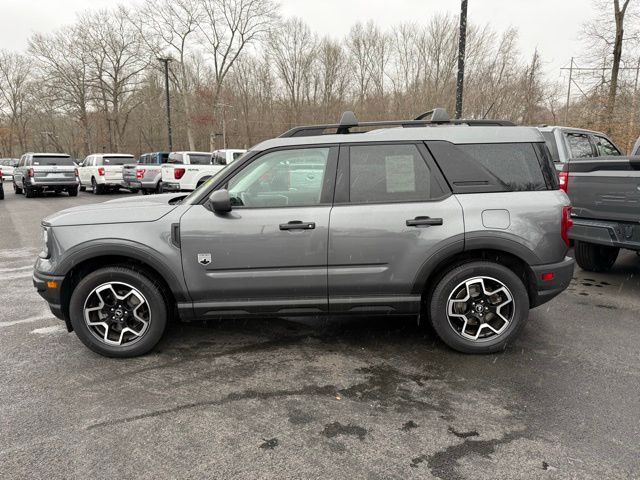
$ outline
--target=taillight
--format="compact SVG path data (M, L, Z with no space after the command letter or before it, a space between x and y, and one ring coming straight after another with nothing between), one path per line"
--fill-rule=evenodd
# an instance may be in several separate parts
M142 169L137 169L136 172L136 179L142 179L144 176L144 170Z
M29 168L27 171L28 178L29 177L34 177L34 172L33 168Z
M185 168L174 168L174 179L178 180L182 178L185 172Z
M99 176L103 176L105 175L105 171L103 167L98 167L98 174Z
M562 206L561 230L561 237L565 242L567 246L570 246L570 242L568 234L570 229L573 224L571 217L571 212L572 206Z
M569 172L562 171L560 172L559 173L559 185L560 189L566 192L567 192L568 183L569 177Z

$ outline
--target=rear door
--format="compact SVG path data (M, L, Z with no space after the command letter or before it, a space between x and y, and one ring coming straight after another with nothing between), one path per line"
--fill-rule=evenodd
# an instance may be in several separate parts
M328 282L329 304L331 313L418 313L422 293L414 288L426 261L439 250L462 251L464 244L464 226L461 206L451 194L440 172L423 144L415 143L357 144L341 147L335 202L330 221L328 264Z
M279 149L263 153L233 175L227 185L234 209L226 214L216 214L205 205L194 205L182 216L180 225L184 275L198 316L242 315L250 313L297 314L316 314L327 312L327 249L329 220L337 159L337 147L316 146Z

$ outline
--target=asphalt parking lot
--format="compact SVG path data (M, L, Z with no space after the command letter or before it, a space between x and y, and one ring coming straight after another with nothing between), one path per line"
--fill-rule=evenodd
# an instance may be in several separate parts
M126 193L100 196L82 193L76 199L62 195L31 199L16 196L5 181L6 198L0 206L0 478L442 478L640 478L640 257L625 252L610 275L577 271L569 291L533 312L519 340L502 354L469 357L449 350L427 329L416 326L414 321L382 318L232 321L172 326L156 351L142 358L119 360L103 358L89 351L52 316L31 285L31 267L38 252L41 218L62 208L120 197Z

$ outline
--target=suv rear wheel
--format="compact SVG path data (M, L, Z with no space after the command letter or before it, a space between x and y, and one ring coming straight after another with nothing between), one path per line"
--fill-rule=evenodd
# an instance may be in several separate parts
M503 349L513 340L524 325L529 312L529 299L525 285L513 271L496 263L484 261L474 261L454 267L442 276L431 294L429 303L430 321L439 337L451 348L464 353L492 353Z
M592 244L575 240L574 247L575 259L578 265L584 270L594 272L605 272L610 270L614 264L619 253L619 248L601 245Z
M96 195L100 195L100 194L104 193L104 186L102 185L97 184L97 183L94 177L91 178L92 189L92 193Z
M77 336L88 348L102 355L113 357L132 357L142 355L154 348L159 341L165 329L167 321L167 306L159 286L141 272L124 267L106 267L93 272L81 280L73 291L69 307L70 319Z
M22 188L18 187L14 180L13 184L14 192L19 195L22 194Z

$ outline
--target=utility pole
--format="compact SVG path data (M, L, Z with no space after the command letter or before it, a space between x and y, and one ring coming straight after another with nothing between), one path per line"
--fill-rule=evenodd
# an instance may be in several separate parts
M467 6L468 0L461 0L460 27L459 35L458 68L456 90L456 95L455 118L459 120L462 116L464 81L465 57L467 21Z
M168 64L172 59L168 57L164 58L158 57L158 60L164 64L164 73L166 100L167 127L168 137L168 143L169 151L173 151L172 135L171 120L170 101L169 80L169 75Z
M571 87L573 70L574 57L571 57L571 60L569 70L569 77L567 93L566 106L564 124L566 126L568 126L569 102L570 102Z
M226 127L226 120L225 109L228 108L234 108L233 106L228 104L222 103L216 103L214 107L219 108L222 110L222 131L223 145L223 149L227 149ZM216 136L219 134L214 134L212 135Z

